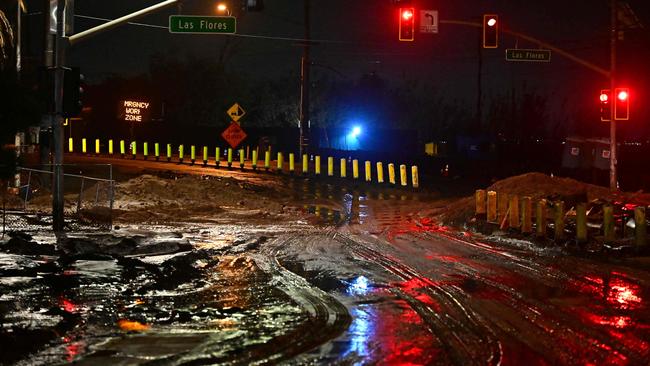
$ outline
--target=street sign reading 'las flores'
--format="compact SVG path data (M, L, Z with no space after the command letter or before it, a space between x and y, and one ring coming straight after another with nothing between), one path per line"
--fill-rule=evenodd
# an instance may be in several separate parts
M197 34L211 34L215 33L228 34L232 34L236 32L236 18L229 16L201 16L179 15L171 15L169 18L169 32L172 33Z
M509 61L534 62L551 62L551 50L543 49L506 49L506 60Z

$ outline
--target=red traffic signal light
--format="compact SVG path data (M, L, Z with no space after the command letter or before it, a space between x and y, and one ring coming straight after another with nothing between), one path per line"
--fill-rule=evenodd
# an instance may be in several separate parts
M599 98L600 102L600 117L601 121L611 121L611 111L610 94L610 90L606 89L602 90L601 90Z
M614 109L615 119L618 120L629 120L629 101L630 97L629 88L616 88L615 91Z
M399 8L399 41L414 41L415 25L415 9L411 7L412 8Z
M498 48L498 30L499 26L498 15L492 14L485 14L483 20L483 48Z

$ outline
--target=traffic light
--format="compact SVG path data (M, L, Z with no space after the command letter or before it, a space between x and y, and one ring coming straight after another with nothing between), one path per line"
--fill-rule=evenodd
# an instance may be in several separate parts
M630 94L628 88L616 88L615 91L614 109L615 119L618 120L629 120L629 102Z
M499 29L498 15L492 14L485 14L483 20L483 48L498 48L498 27Z
M83 93L82 82L83 77L82 76L79 68L64 69L63 102L62 115L67 118L79 116L82 110L82 103L81 98Z
M600 104L600 117L601 121L611 121L611 112L610 93L610 89L601 90L599 98Z
M399 8L399 41L414 41L415 27L415 10L412 6L407 8Z

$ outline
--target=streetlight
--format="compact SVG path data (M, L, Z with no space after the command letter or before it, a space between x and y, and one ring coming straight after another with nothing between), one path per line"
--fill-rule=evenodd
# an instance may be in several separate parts
M226 3L221 2L219 3L218 3L216 7L217 13L221 14L225 14L229 16L231 15L231 13Z

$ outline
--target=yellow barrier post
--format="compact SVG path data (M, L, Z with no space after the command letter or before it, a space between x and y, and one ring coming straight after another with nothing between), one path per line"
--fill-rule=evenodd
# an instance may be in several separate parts
M519 209L520 211L519 197L516 195L511 195L509 202L509 216L508 223L510 228L520 228L520 214Z
M401 166L400 164L400 176L401 186L406 187L408 183L407 182L407 172L406 165L402 164Z
M522 221L521 232L525 234L529 234L532 233L532 199L529 197L524 197L522 198L521 221Z
M545 199L541 199L536 206L536 237L547 237L547 202Z
M635 234L636 238L635 243L638 249L647 245L647 234L646 211L646 207L635 207Z
M321 173L321 158L318 154L316 157L315 155L315 164L314 169L315 167L315 173L316 175L320 175Z
M340 174L341 178L346 178L347 173L346 175L347 162L345 158L341 158L340 161Z
M184 159L184 147L181 143L181 145L179 145L179 164L182 164Z
M558 241L564 239L564 231L565 225L564 218L565 214L564 209L564 201L557 201L555 209L555 240Z
M125 142L124 140L120 140L120 151L122 158L125 158Z
M227 153L227 161L228 169L230 169L232 168L233 158L233 152L232 148L228 148Z
M419 180L418 167L416 166L412 166L411 169L412 180L412 184L413 188L419 188Z
M383 164L382 162L378 162L376 163L377 177L378 183L384 183L384 177Z
M95 154L98 155L100 154L100 141L101 140L97 139L95 141Z
M245 151L243 148L239 150L240 169L243 170L244 170L245 160Z
M135 161L137 154L137 145L136 141L132 141L131 144L132 159L133 158Z
M490 223L496 223L498 222L497 205L497 193L494 191L488 191L487 194L487 222Z
M486 191L481 189L475 191L475 214L478 216L482 216L486 214L487 212Z
M217 147L215 149L215 167L218 168L219 168L220 164L220 149L221 148Z
M111 155L111 157L114 153L114 149L113 140L111 139L109 139L109 148L108 146L109 151L109 155Z
M82 153L85 154L87 153L86 138L82 138Z
M289 156L289 170L290 174L294 174L295 166L295 158L293 153L290 153Z
M358 178L359 180L359 164L357 159L353 159L352 164L353 162L353 179L357 180Z
M603 208L603 218L604 222L603 224L604 234L604 238L606 243L610 243L614 241L615 235L613 212L613 205L605 205Z
M365 181L367 182L371 182L372 180L372 172L371 167L372 169L371 162L369 161L365 161L364 167L365 177Z
M252 152L252 166L253 170L257 170L258 156L258 150L256 149L255 148Z
M167 162L170 162L172 158L172 146L171 144L167 144L166 147L166 154Z
M578 243L583 243L587 242L588 237L587 224L587 213L586 215L587 210L586 203L579 203L576 208L576 239Z
M329 177L333 177L334 175L334 158L332 157L328 157L328 175Z
M265 170L268 171L269 171L270 167L270 163L271 151L269 150L268 149L265 153Z
M159 161L160 155L160 147L158 142L157 142L155 143L154 144L154 148L155 160L158 161Z
M195 145L191 145L190 155L191 165L193 165L195 164L196 156L196 150Z
M73 138L69 138L68 141L68 143L69 153L73 153Z
M277 155L277 171L278 173L282 173L283 167L283 154L280 152L278 152Z
M208 148L209 147L205 146L203 148L203 166L207 166L208 162Z
M307 154L303 154L302 159L302 175L308 175L309 159Z
M149 143L145 142L144 141L143 146L144 160L147 160L148 158L148 144Z
M390 163L388 166L389 178L389 183L393 185L397 184L396 183L395 167L393 163Z

